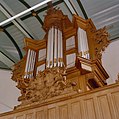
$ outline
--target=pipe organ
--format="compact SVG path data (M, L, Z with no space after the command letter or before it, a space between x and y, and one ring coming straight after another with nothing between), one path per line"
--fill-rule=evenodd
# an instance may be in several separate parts
M54 97L66 94L69 94L73 92L79 92L77 93L85 92L89 90L92 90L96 88L102 87L106 85L106 80L109 76L103 67L101 63L101 54L104 49L109 43L108 38L108 34L105 29L105 28L97 30L91 19L86 20L74 14L72 22L69 20L68 16L63 14L61 10L55 8L50 4L44 19L44 23L43 28L46 33L42 40L36 40L25 38L25 46L26 54L20 62L14 66L12 79L18 83L17 87L21 90L21 96L17 99L22 103L16 108L21 108L27 106L38 103L43 103L44 100L50 99Z

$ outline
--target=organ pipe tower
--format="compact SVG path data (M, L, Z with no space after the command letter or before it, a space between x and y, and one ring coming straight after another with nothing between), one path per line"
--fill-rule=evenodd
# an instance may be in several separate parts
M36 102L40 103L44 100L48 99L52 97L70 93L72 92L76 92L80 93L97 88L102 87L106 84L106 79L109 77L102 65L101 60L102 51L107 47L109 43L108 38L108 34L105 28L100 28L102 29L97 30L91 19L86 20L74 14L71 22L66 14L65 16L62 11L58 8L53 8L51 1L49 7L45 16L43 28L46 33L42 40L35 40L28 38L24 38L25 44L25 48L26 54L22 60L16 64L14 66L12 80L17 81L17 87L21 92L21 96L17 99L21 102L21 106L22 106Z

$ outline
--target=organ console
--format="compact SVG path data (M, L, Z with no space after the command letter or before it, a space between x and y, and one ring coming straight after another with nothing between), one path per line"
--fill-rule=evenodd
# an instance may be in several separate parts
M18 83L17 87L21 90L21 95L18 99L21 103L23 105L39 101L49 98L59 95L72 92L73 91L79 92L83 92L97 88L102 87L106 84L106 80L109 76L103 67L101 63L101 53L109 43L108 38L108 34L105 29L105 28L97 30L93 23L91 19L86 20L76 15L73 15L72 23L69 19L67 15L64 15L62 11L56 8L53 8L50 3L50 6L44 19L44 23L43 28L46 33L42 40L36 40L25 38L25 46L26 54L23 59L14 66L12 79Z

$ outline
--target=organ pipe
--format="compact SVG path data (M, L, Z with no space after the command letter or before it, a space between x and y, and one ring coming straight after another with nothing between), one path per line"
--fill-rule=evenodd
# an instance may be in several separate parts
M28 78L27 75L28 68L30 55L30 48L28 51L27 57L25 70L25 74L24 78Z
M79 48L79 52L80 52L82 57L89 59L89 51L87 37L86 32L82 29L80 27L78 30L78 34Z
M50 41L51 46L51 48L50 46L51 51L49 55L50 55L50 66L52 69L53 63L53 42L54 38L53 40L54 33L53 35L54 28L52 26L51 31L51 43Z
M50 67L50 54L49 56L50 52L50 44L51 40L50 42L51 38L51 28L48 33L48 37L47 46L47 67Z
M63 65L63 45L62 36L62 32L60 30L60 35L61 39L60 37L61 47L61 62L60 60L61 64L61 68Z
M36 56L36 52L30 49L28 51L26 63L25 72L24 78L33 78L33 73L35 64Z
M58 66L59 68L59 66L62 67L63 65L63 59L62 61L63 57L63 46L62 37L62 33L58 28L53 26L53 27L50 28L48 34L47 50L47 67L49 68L50 66L50 68Z
M57 64L57 28L55 28L55 41L54 45L55 43L54 52L54 68Z

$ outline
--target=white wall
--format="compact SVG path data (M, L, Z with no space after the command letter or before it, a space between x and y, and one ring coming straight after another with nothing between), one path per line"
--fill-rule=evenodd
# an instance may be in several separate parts
M15 108L13 107L18 104L18 103L17 99L20 94L18 93L20 93L16 87L16 83L15 82L11 80L11 71L1 70L0 71L0 113L12 110L11 108Z
M103 54L102 59L103 66L104 66L110 77L107 81L108 85L109 84L116 82L114 81L117 80L117 76L119 72L119 39L117 39L117 40L110 43L109 46L108 46Z

